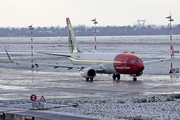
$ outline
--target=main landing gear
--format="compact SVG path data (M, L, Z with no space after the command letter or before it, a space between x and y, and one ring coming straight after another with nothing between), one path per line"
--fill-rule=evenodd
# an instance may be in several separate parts
M120 74L113 74L112 78L114 79L112 80L120 80Z
M86 81L89 81L89 80L90 79L91 82L92 80L93 82L93 78L89 78L86 78Z

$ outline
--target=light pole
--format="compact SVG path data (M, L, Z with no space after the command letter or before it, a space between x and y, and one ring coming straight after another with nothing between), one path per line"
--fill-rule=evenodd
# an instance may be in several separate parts
M174 46L172 44L172 29L171 22L175 20L172 19L172 14L169 14L171 15L165 18L169 19L170 23L168 24L170 28L170 48L172 53L171 54L171 58L174 56ZM173 70L172 59L171 60L171 66L170 73L173 73Z
M31 31L31 56L32 60L31 61L32 65L31 68L34 68L33 61L33 29L34 29L31 24L30 26L28 26Z
M97 47L96 46L96 24L98 24L98 21L97 23L96 18L92 20L91 21L95 22L93 23L95 26L94 32L95 34L95 51Z

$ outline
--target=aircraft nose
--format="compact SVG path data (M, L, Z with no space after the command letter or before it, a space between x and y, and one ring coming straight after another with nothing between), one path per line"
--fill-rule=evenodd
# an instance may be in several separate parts
M138 63L137 66L139 72L142 72L144 69L145 68L143 63Z

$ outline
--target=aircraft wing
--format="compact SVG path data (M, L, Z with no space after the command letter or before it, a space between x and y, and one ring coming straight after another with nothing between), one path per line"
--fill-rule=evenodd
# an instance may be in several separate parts
M68 70L73 69L71 68L76 68L80 70L84 68L90 67L94 69L95 71L100 72L104 71L104 69L99 67L84 66L80 65L71 65L57 64L53 64L39 63L32 63L20 62L11 60L11 59L6 49L5 50L7 55L10 61L10 62L15 63L18 65L20 64L33 65L37 67L42 66L48 66L56 68L60 67L64 68L68 68ZM54 55L61 56L70 57L70 55L66 54L57 54L51 53L53 54L49 53L44 53L42 54Z
M145 61L143 62L145 65L148 64L160 62L168 61L174 58L168 58L166 59L161 59L157 60Z
M74 68L81 68L84 66L72 65L65 65L57 64L53 64L39 63L33 63L19 62L13 61L11 60L12 63L16 63L18 66L20 64L33 65L37 67L42 66L48 66L56 68L60 67L65 68L71 69Z
M64 53L59 53L59 51L43 51L35 50L32 52L37 53L50 55L59 56L70 57L69 53L70 52L62 51ZM8 50L8 52L31 52L28 50Z
M43 52L48 53L57 53L61 52L62 53L69 53L69 51L61 51L47 50L33 50L33 52L38 53L45 53ZM8 50L8 52L31 52L31 50Z
M13 61L11 60L12 63L16 63L17 65L24 64L29 65L33 65L37 67L42 66L47 66L55 68L61 67L62 68L67 68L69 70L73 68L79 69L80 70L87 67L91 67L89 66L85 66L75 65L71 65L57 64L53 64L39 63L31 63L21 62ZM99 72L104 71L104 69L97 67L92 67L95 71Z
M50 55L58 56L71 57L69 54L63 53L56 53L58 54L54 53L49 53L39 52L35 52L37 53Z

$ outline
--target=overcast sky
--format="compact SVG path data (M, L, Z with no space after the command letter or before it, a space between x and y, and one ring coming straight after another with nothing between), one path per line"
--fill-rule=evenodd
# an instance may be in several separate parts
M80 25L93 26L91 19L96 18L98 22L98 26L120 26L136 24L138 19L141 20L145 19L148 24L163 25L167 25L169 21L165 18L169 15L171 10L173 19L175 20L172 24L180 24L180 0L0 0L0 27L26 27L31 24L35 27L41 27L58 26L62 27L66 26L66 17L70 18L72 25Z

